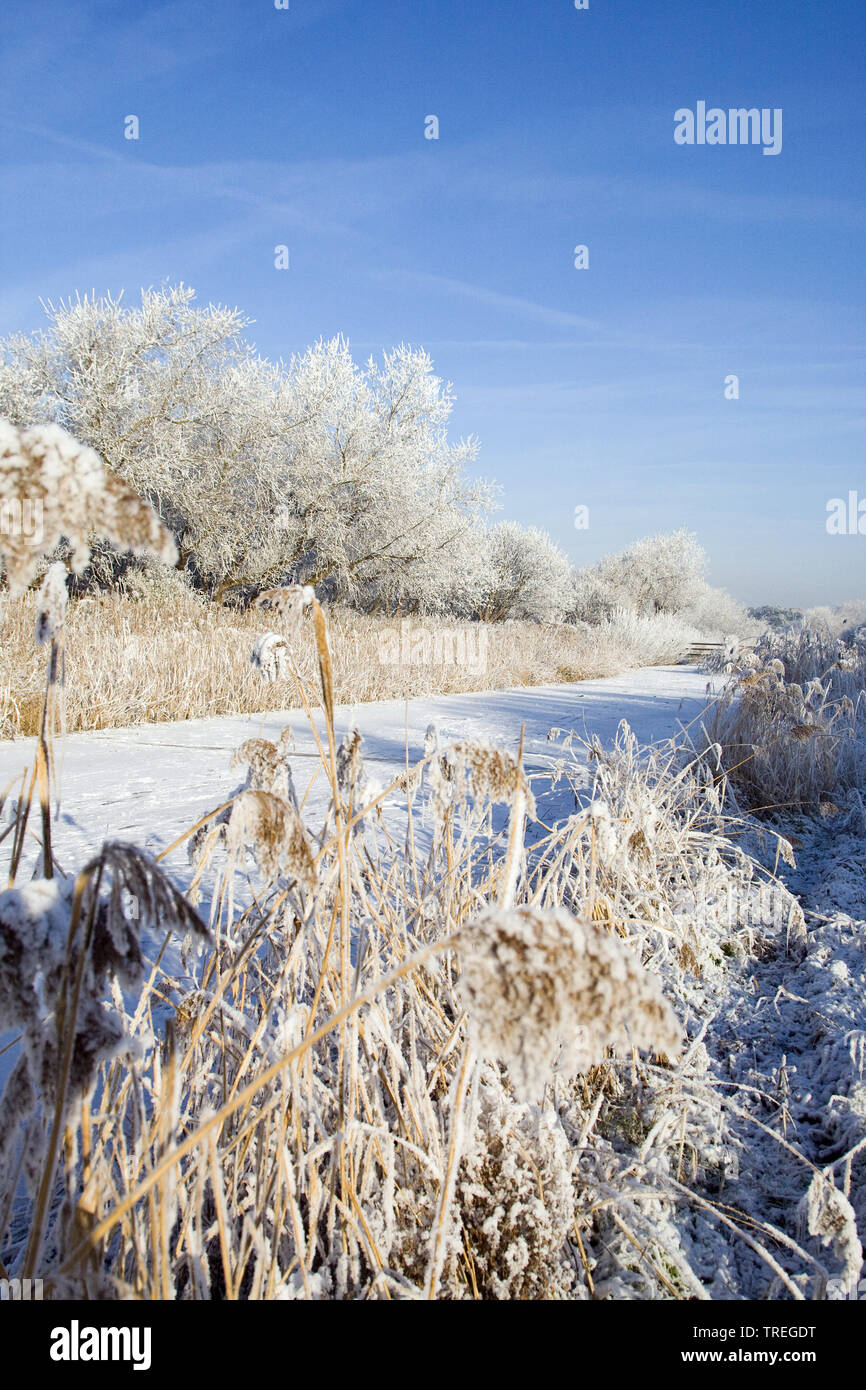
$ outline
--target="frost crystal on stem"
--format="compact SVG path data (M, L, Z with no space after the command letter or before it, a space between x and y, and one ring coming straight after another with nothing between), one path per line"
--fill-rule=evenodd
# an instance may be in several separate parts
M66 575L66 566L61 562L56 562L50 566L46 573L39 592L39 603L36 626L36 643L40 646L58 636L64 624L67 600Z

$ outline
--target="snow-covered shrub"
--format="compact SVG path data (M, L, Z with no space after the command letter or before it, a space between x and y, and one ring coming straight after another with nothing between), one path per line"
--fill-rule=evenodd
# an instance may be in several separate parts
M416 589L411 607L425 613L450 614L466 619L473 619L484 613L486 601L492 590L495 578L491 558L488 527L481 523L473 523L451 541L443 555L443 564L427 566L422 588Z
M569 611L573 572L567 558L546 533L535 527L524 528L515 523L505 522L492 527L485 539L490 578L482 609L484 618L494 621L510 618L540 621L558 621Z
M817 633L838 637L845 635L852 635L866 625L866 600L855 599L832 608L827 606L812 607L801 614L803 627Z
M290 672L291 649L285 638L279 633L269 632L256 637L250 657L250 664L261 671L265 681L272 683L287 677Z
M150 557L144 557L123 568L114 580L120 592L134 602L146 604L151 610L156 610L169 621L175 620L180 614L200 614L204 606L205 598L201 591L195 588L188 572L163 564Z
M701 632L675 615L662 613L640 616L628 609L615 611L590 632L588 640L591 649L599 655L604 654L604 659L611 668L627 669L631 667L674 664L682 660L691 645L702 637Z
M759 636L766 626L752 619L745 608L733 599L726 591L703 584L695 596L678 614L682 621L701 631L707 638L721 639L733 636L740 638Z
M639 616L682 613L699 600L705 587L703 576L706 558L694 535L682 529L641 539L625 550L578 571L575 578L572 610L576 617L591 623L599 623L619 610L631 610Z

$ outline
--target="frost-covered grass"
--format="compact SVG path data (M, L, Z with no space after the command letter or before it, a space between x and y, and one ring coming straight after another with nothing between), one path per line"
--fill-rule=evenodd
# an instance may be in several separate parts
M327 813L312 823L289 741L249 740L237 751L245 782L214 789L214 810L187 834L196 877L186 900L144 853L110 844L75 878L24 878L0 896L0 1026L23 1032L23 1045L0 1105L0 1259L9 1275L40 1275L50 1292L70 1297L211 1298L664 1298L823 1295L829 1273L859 1269L860 1249L844 1184L794 1151L773 1102L762 1127L794 1166L791 1220L740 1208L724 1184L744 1146L744 1088L725 1089L704 1042L718 998L737 961L796 958L805 936L802 912L772 868L792 851L779 835L767 836L768 869L747 851L752 831L725 814L725 781L715 748L697 755L684 739L642 751L625 725L613 749L591 748L591 785L572 733L553 734L554 771L530 787L518 752L467 740L442 747L431 729L423 758L386 789L369 780L359 739L336 740L333 718L335 657L342 639L314 603L306 641L326 722L317 776L330 787ZM574 808L554 826L544 825L535 798L552 777ZM742 1249L749 1280L726 1292L712 1267L731 1244ZM12 819L10 861L20 863L25 803ZM51 749L37 779L46 793Z
M858 790L866 783L866 629L848 630L837 636L823 624L765 636L753 651L734 663L726 691L713 710L707 724L709 736L721 745L723 761L731 780L751 807L766 812L811 809L833 817L844 807L864 816Z
M64 696L68 731L132 726L138 724L299 707L298 685L286 664L280 677L267 683L249 661L256 641L272 630L281 636L286 626L280 616L263 610L227 608L199 597L169 574L168 581L131 583L127 593L111 592L71 602L67 615L64 650L70 674ZM639 618L624 612L588 632L574 626L518 622L481 624L424 616L405 619L368 616L347 608L334 608L329 615L334 641L334 689L338 703L357 703L392 698L571 681L614 674L641 666L676 663L699 633L671 617ZM37 733L42 705L43 668L33 637L38 601L36 593L12 597L0 590L0 739ZM317 676L310 634L292 643L294 663L310 688ZM445 638L445 660L436 660L436 637Z

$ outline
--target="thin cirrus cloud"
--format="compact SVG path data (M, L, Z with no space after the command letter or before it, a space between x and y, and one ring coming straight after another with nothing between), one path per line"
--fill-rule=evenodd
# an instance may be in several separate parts
M338 236L363 233L364 224L402 207L411 208L420 195L459 196L447 168L433 169L418 153L402 153L389 156L296 161L251 159L177 164L149 160L126 141L115 148L38 124L4 122L0 126L10 152L3 162L6 184L22 207L38 207L47 187L62 196L64 188L73 189L82 218L94 218L122 204L126 212L137 207L167 206L187 216L201 210L201 199L251 206L286 229ZM44 158L44 149L71 151L77 159ZM32 139L27 161L16 152L22 135Z
M100 82L76 91L77 103L96 99L112 80L128 85L131 73L139 82L194 69L214 69L219 59L237 58L239 46L238 19L248 19L249 0L240 0L235 9L219 0L150 0L144 5L119 7L111 0L77 0L74 5L63 7L50 24L38 25L37 5L6 6L2 16L3 46L0 71L5 99L12 102L28 93L60 49L74 56L78 51L87 58L90 71L102 73ZM285 20L270 0L257 24L244 23L242 45L245 55L269 48L281 37L277 29ZM352 0L308 0L291 6L292 35L330 19L351 7ZM59 86L55 94L63 101L64 93Z
M498 172L481 174L473 170L473 184L492 202L545 207L590 207L594 217L615 216L635 221L658 217L666 221L679 216L703 220L710 218L739 223L825 222L856 227L866 224L866 210L857 200L823 196L795 196L696 186L684 178L652 177L631 173L627 176L591 172L577 176L554 174L530 174L501 177Z
M489 289L476 284L427 272L394 269L370 272L373 279L403 288L410 287L429 292L445 292L506 315L556 328L585 330L588 334L598 334L604 330L596 320L540 304L528 299Z
M136 206L195 205L202 197L254 207L312 231L346 231L347 221L315 215L315 201L310 198L311 173L279 164L270 165L257 161L190 165L161 164L136 157L131 159L126 148L118 150L38 126L20 126L20 130L55 145L67 148L84 157L74 161L40 161L19 165L6 161L5 174L23 196L49 186L58 194L65 185L75 185L81 199L80 206L83 217L96 217L122 200L124 212ZM115 178L106 185L106 164L112 169ZM260 190L283 188L283 197Z

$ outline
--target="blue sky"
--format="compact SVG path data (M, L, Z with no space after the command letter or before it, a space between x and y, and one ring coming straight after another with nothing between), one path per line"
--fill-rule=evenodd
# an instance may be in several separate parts
M270 0L5 0L0 23L0 157L2 165L0 333L39 328L43 299L177 282L194 286L200 300L235 304L256 321L249 334L263 354L285 358L323 335L346 334L358 359L404 341L425 347L457 393L453 432L481 438L478 472L501 482L501 517L544 526L579 565L652 532L688 526L710 553L710 578L746 602L829 603L866 592L866 535L828 536L825 527L827 499L866 489L863 299L866 4L855 0L591 0L584 12L567 0L298 0L282 11ZM783 108L783 151L768 158L759 146L677 146L673 113L703 100L716 107ZM274 269L275 245L290 246L290 270ZM575 505L589 505L590 529L573 529ZM123 139L126 115L139 116L140 140ZM589 269L574 269L575 245L589 246ZM739 376L739 400L724 399L727 374ZM439 140L425 140L425 117L439 117Z

